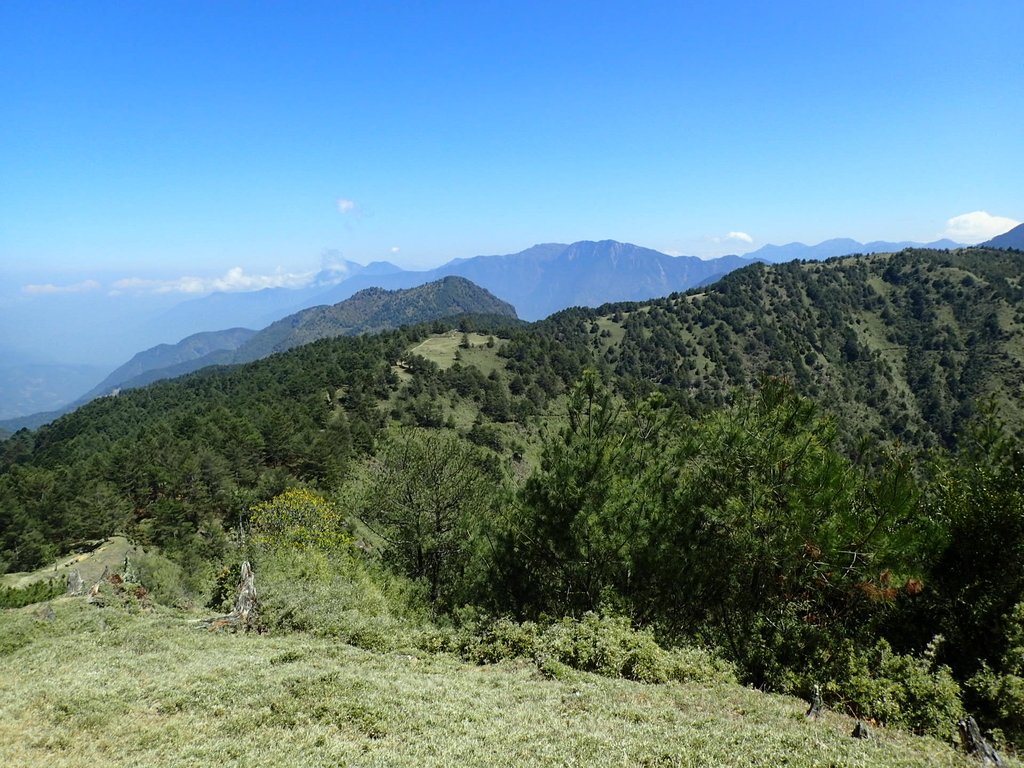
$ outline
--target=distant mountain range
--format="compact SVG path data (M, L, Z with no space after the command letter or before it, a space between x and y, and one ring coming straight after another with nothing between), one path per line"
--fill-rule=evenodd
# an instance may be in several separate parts
M571 244L540 244L514 254L458 258L434 269L422 271L403 270L384 261L362 267L352 264L340 281L335 273L320 274L310 286L300 289L278 288L246 293L218 293L185 302L162 314L154 323L163 329L174 329L180 337L215 327L263 327L285 315L313 306L335 304L366 288L405 289L450 276L464 277L513 305L521 318L533 321L570 306L595 306L612 301L650 299L706 283L756 260L747 257L727 256L706 261L692 256L675 257L635 245L608 240L599 242L584 241Z
M449 276L465 277L513 306L524 320L537 320L569 306L598 306L607 302L647 300L709 284L736 269L757 262L784 262L796 259L819 260L852 253L896 252L908 247L954 248L960 245L945 239L926 244L908 242L868 242L839 238L812 245L798 243L765 246L749 254L705 260L689 256L673 256L631 244L612 241L540 244L517 253L456 259L430 271L408 271L384 261L363 265L337 258L304 287L216 293L167 307L165 295L156 303L157 310L146 315L136 306L137 321L125 316L110 327L121 327L125 339L184 339L178 344L164 344L145 352L159 362L164 354L178 354L184 357L158 365L148 358L125 364L140 366L138 374L125 377L129 371L118 369L87 393L86 398L120 385L141 386L153 370L162 371L160 378L192 371L194 359L206 358L207 364L233 361L235 351L250 340L213 328L260 329L314 306L334 305L367 288L406 289ZM7 405L0 414L10 416L53 408L67 402L102 376L102 368L36 367L27 378L22 372L0 369L0 394ZM994 247L1023 247L1024 233L1020 227L989 242ZM84 305L75 307L75 321L64 321L64 329L74 326L82 337L81 325L97 314ZM12 328L25 327L27 319L0 318ZM105 325L104 338L116 338ZM47 313L56 312L56 302L51 302ZM87 296L74 298L81 304Z
M404 289L449 276L463 276L514 306L520 317L531 322L571 306L596 306L613 301L636 301L659 297L710 283L736 269L758 261L781 262L797 259L819 260L854 253L896 252L908 247L953 248L961 246L947 239L925 244L910 242L860 242L850 239L833 239L811 246L797 242L781 246L768 245L745 256L730 255L706 260L691 256L671 256L652 249L611 240L539 244L514 254L477 256L452 260L434 269L422 271L403 270L385 261L365 266L345 261L342 269L321 272L310 286L300 289L278 288L246 293L217 293L181 304L160 316L156 322L164 329L175 329L180 337L215 327L252 327L261 328L283 316L312 306L334 304L365 288Z
M360 274L330 289L322 297L326 303L340 299L351 291L371 284L386 288L406 287L419 281L453 275L464 277L514 305L522 319L537 320L570 306L597 306L612 301L643 300L685 290L751 263L752 259L736 256L707 260L684 256L676 257L631 244L607 240L599 242L585 241L570 244L540 244L515 254L476 257L451 261L437 269L424 272L402 272L373 277Z
M796 241L785 245L766 245L755 251L746 254L746 258L775 263L780 263L795 260L822 260L834 257L854 254L893 253L909 248L950 249L964 246L949 239L943 239L928 243L921 243L909 241L890 242L884 241L875 241L864 243L848 238L835 238L813 245L807 245Z

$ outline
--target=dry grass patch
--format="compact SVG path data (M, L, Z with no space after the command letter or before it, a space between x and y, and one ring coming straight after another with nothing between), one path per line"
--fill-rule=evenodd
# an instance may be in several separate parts
M648 685L578 673L559 680L545 679L532 663L512 663L475 667L446 656L371 653L328 640L305 636L215 635L196 629L188 615L167 611L127 613L121 608L95 608L76 598L54 601L56 618L48 621L37 607L0 614L0 657L6 671L0 682L0 764L7 766L192 766L196 765L527 766L969 766L949 747L934 740L881 730L872 742L849 737L854 721L836 714L814 723L803 720L804 702L728 685Z

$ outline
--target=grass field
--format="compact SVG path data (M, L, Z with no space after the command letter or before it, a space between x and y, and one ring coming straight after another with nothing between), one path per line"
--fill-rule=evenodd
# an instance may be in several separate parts
M563 766L967 766L973 763L938 741L877 728L869 742L850 737L855 721L829 712L817 722L804 720L805 703L797 699L768 695L735 685L643 684L576 673L559 680L546 679L531 662L471 666L446 655L373 653L330 640L297 634L279 636L212 634L196 626L196 616L167 609L88 605L83 598L59 598L50 604L0 612L0 764L12 768L23 766Z

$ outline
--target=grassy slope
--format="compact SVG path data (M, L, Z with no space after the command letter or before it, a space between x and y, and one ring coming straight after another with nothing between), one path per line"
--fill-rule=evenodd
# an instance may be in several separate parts
M21 588L37 582L52 579L59 579L64 584L72 570L78 570L86 584L91 584L100 578L104 568L109 568L112 572L122 569L127 554L134 557L135 549L123 536L115 536L101 543L94 550L69 554L48 567L29 572L21 572L0 574L0 587Z
M804 721L804 702L734 686L646 685L576 673L566 680L548 680L528 663L474 667L445 656L378 654L306 635L272 636L215 635L194 627L190 617L162 610L131 614L119 607L94 608L78 597L54 600L49 620L40 606L0 612L0 764L7 766L238 765L484 766L513 765L658 766L965 766L971 764L940 742L879 729L873 741L851 739L852 719L829 713L819 722Z
M504 367L497 354L499 348L497 344L491 348L485 346L490 336L474 332L466 334L470 347L461 348L463 333L456 331L451 331L447 333L432 335L410 350L411 354L419 355L434 362L442 369L448 369L458 358L465 365L474 365L485 375Z

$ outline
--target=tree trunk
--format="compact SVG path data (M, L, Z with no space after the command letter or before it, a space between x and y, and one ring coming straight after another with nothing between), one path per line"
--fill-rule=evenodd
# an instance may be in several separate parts
M211 631L231 630L236 631L259 631L258 601L254 583L254 573L250 561L243 561L241 568L241 578L238 588L238 592L233 609L229 614L205 620L201 624Z

